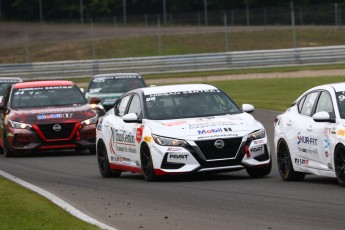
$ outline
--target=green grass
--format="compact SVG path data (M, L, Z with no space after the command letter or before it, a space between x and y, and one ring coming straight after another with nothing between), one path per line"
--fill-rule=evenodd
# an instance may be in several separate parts
M220 88L228 94L240 105L244 103L254 104L255 108L270 110L282 111L286 109L305 91L310 88L318 85L344 81L344 77L318 77L314 78L299 78L277 79L262 79L242 80L226 81L208 82Z
M160 35L160 50L157 34L130 36L114 36L110 38L94 38L92 42L89 37L68 40L69 36L67 32L64 39L55 41L48 40L44 40L40 37L30 37L27 44L23 44L19 43L15 46L0 46L0 63L17 63L26 62L26 51L29 55L28 62L54 61L67 60L79 60L117 58L184 54L209 53L231 51L259 50L272 49L293 48L293 37L291 28L287 27L283 27L280 29L274 28L267 29L263 28L259 31L231 31L230 27L227 34L228 45L225 44L225 32L209 33L202 32L195 34L182 34ZM296 47L309 47L339 45L345 44L345 29L337 27L296 27ZM46 36L57 36L47 32Z
M48 200L0 176L0 229L8 230L17 229L43 229L52 230L69 229L73 230L80 229L86 230L90 229L99 229L97 227L84 222L71 215Z

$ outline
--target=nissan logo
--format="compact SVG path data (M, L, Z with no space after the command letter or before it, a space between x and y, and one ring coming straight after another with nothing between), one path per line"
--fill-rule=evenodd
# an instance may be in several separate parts
M214 143L214 146L219 149L223 148L225 144L224 141L219 139L220 140L216 140Z
M62 128L61 125L57 124L56 123L53 127L53 129L55 132L59 132L61 129Z

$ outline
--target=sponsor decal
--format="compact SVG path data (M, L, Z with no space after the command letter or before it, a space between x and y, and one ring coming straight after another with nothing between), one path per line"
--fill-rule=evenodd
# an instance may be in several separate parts
M37 115L37 119L39 120L52 119L70 118L72 118L73 114L71 113L67 113L65 114L49 114L41 115Z
M125 130L121 130L115 129L115 140L116 142L125 143L135 143L135 138L133 134L129 133L128 134ZM113 129L112 127L111 129Z
M338 132L338 136L345 136L345 130L339 129Z
M200 130L198 130L198 134L200 135L205 134L209 134L222 132L224 131L220 128L216 128L214 129Z
M318 150L316 149L310 149L302 148L298 147L298 151L309 154L318 154Z
M297 158L295 158L295 162L297 165L308 166L309 164L309 160Z
M152 147L155 151L161 155L163 155L162 151L154 145L152 145Z
M256 144L263 144L264 142L264 140L254 140L253 143Z
M255 153L260 153L258 154L263 153L264 153L264 147L262 146L258 147L255 147L250 149L250 152Z
M180 160L187 160L188 158L188 154L169 154L168 158L171 159L177 160L175 159Z
M326 150L325 155L328 159L329 155L328 150L327 152Z
M109 142L109 148L111 153L116 154L114 148L113 143L115 143L115 133L113 128L111 128L111 134Z
M317 146L317 139L312 137L304 136L300 135L300 132L298 132L297 137L297 143L298 145L302 143L309 145L312 145Z
M326 135L330 135L331 133L331 128L325 128L324 131L325 136Z
M163 96L177 95L190 94L208 93L213 92L221 92L217 89L211 89L207 90L194 90L186 91L170 92L166 92L151 94L146 96L146 101L148 101L152 100L151 98Z
M144 127L144 126L142 125L136 129L136 140L139 144L142 140L142 138Z
M163 123L160 123L165 126L173 126L185 124L188 122L185 121L179 121L175 122Z
M202 136L196 137L200 140L201 139L208 139L217 138L232 137L238 137L238 134L224 133L226 134L218 134L207 136Z
M170 147L166 150L169 152L178 152L182 151L182 148L174 147Z

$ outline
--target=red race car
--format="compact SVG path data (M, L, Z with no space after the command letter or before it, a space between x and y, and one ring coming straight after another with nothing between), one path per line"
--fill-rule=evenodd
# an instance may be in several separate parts
M91 107L78 87L71 81L60 80L56 81L39 81L19 83L14 84L6 91L0 106L0 142L5 158L20 153L31 152L43 150L68 149L89 149L91 155L95 153L96 124L98 119L98 115Z

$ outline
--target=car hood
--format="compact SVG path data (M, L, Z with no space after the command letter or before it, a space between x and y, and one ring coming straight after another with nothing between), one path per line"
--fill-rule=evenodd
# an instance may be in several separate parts
M114 102L125 92L121 92L119 93L87 93L86 96L87 100L89 101L91 97L96 97L100 99L101 99L101 104L114 104Z
M54 122L75 122L85 120L96 116L96 114L91 108L89 104L79 106L53 107L34 108L22 109L12 109L9 115L9 119L19 122L31 123L40 124L44 124Z
M239 137L247 135L252 132L263 128L262 124L256 120L250 114L244 113L233 115L216 116L206 117L191 118L171 120L158 120L160 121L151 120L147 121L147 122L151 129L152 134L168 137L178 138L183 139L192 140L211 139L220 138Z

